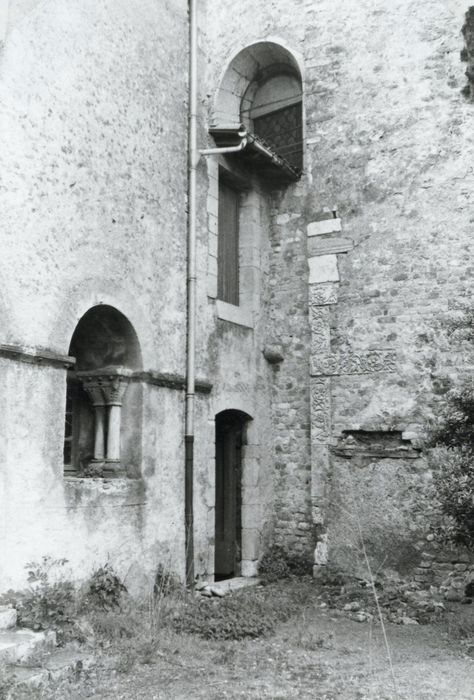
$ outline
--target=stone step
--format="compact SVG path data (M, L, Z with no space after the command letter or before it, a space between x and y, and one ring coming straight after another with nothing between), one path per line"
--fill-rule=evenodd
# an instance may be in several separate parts
M55 650L51 652L47 652L41 662L41 665L28 665L28 663L16 664L8 664L7 667L14 677L14 685L29 688L34 688L45 687L51 682L56 682L67 679L79 680L82 673L89 670L95 665L96 661L95 657L91 654L83 652L74 647L63 649Z
M247 577L236 577L234 578L226 579L221 581L208 584L208 587L224 595L230 592L249 587L260 585L260 579Z
M0 632L0 661L11 664L15 663L26 662L37 655L52 649L56 644L56 633L52 631L36 632L25 628L23 629L14 629Z
M17 610L10 606L0 606L0 631L10 630L16 627L17 621Z

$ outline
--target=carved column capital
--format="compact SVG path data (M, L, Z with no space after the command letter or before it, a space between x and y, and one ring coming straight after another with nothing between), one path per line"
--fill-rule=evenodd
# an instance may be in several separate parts
M114 405L121 406L124 395L133 371L122 367L106 367L101 369L86 371L77 371L77 376L82 382L84 389L88 394L94 406L112 406Z
M102 388L101 382L99 378L83 377L79 377L82 381L82 385L84 389L88 395L94 407L105 406L106 404L106 400Z

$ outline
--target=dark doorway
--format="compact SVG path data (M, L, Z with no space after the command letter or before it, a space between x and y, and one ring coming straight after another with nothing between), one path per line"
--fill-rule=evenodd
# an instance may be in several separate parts
M244 438L245 424L249 417L239 411L229 410L216 415L216 471L215 536L215 580L221 580L240 575L241 550L242 462L242 447Z

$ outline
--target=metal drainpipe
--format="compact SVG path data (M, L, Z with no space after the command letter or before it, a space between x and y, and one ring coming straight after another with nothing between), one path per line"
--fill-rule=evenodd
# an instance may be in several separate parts
M199 157L197 146L197 0L189 0L189 106L188 129L188 216L187 239L187 330L185 432L185 540L186 562L186 582L189 587L194 588L194 531L193 498L194 446L195 362L196 297L196 173Z

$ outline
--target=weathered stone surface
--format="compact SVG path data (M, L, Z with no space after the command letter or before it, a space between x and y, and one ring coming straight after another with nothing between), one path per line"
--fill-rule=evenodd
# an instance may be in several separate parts
M2 606L0 606L0 630L7 630L15 627L17 622L17 611L13 608Z
M339 282L339 275L336 255L331 255L325 254L308 258L309 272L309 284L316 284L332 282Z
M317 236L327 234L335 232L339 232L342 230L341 221L339 218L333 218L335 217L316 221L310 222L307 227L307 233L309 237L313 236Z

